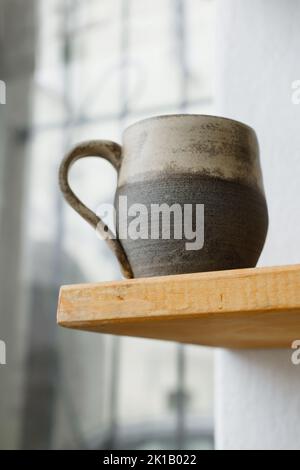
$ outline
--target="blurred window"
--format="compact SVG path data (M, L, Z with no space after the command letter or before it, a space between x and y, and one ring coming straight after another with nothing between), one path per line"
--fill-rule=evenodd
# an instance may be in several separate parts
M81 140L105 138L120 142L122 130L134 121L153 115L182 112L212 114L214 107L212 84L213 76L215 0L63 0L27 1L27 16L18 15L18 27L35 24L34 45L29 46L27 58L17 66L14 57L11 74L15 77L29 65L29 55L35 62L30 89L32 98L29 112L16 123L15 139L28 150L29 163L22 174L25 179L25 196L23 200L22 259L26 304L21 310L26 324L18 333L23 339L26 360L22 372L22 398L19 407L19 436L22 448L170 448L213 448L213 352L205 348L136 339L118 338L59 330L55 325L55 314L59 285L68 283L95 282L119 278L119 270L116 262L105 245L97 239L93 231L64 203L58 190L57 171L63 155L71 146ZM117 176L107 162L91 159L75 165L72 174L72 186L87 204L95 209L99 203L113 201ZM23 37L20 47L27 48ZM16 27L15 36L23 34Z

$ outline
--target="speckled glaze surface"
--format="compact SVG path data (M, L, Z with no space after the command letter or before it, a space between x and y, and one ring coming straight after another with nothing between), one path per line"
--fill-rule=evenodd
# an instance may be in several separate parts
M258 142L254 130L244 124L226 118L198 115L167 115L146 119L131 126L124 132L122 163L118 183L119 187L132 182L151 179L159 173L176 174L187 173L238 181L255 187L263 193L263 184L259 156Z
M130 127L125 131L122 163L119 177L116 204L120 195L127 195L128 204L142 203L150 210L151 204L205 204L205 242L201 251L186 251L185 246L186 240L150 240L121 240L135 277L142 277L252 267L256 265L265 241L268 224L268 214L259 157L259 149L256 134L251 128L241 123L227 119L210 116L192 115L174 115L147 119Z
M199 115L169 115L146 119L131 126L124 132L122 148L113 142L105 141L93 141L80 144L65 157L60 170L60 186L69 204L90 224L102 232L106 229L105 224L76 197L70 188L67 179L70 165L79 158L95 155L105 158L111 162L118 172L118 183L115 201L118 222L124 223L124 215L119 209L119 196L127 196L128 206L141 203L150 211L152 204L178 204L183 208L185 204L203 204L205 217L204 246L200 251L186 251L186 239L150 239L150 229L148 239L133 239L108 240L108 244L117 257L126 277L144 277L250 267L255 266L263 248L268 228L268 214L259 157L259 147L255 132L245 124L225 118ZM130 224L130 216L126 222Z

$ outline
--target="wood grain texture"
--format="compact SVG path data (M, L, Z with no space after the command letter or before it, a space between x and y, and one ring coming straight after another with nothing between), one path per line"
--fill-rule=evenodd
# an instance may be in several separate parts
M58 325L69 328L118 335L141 337L226 348L290 348L293 341L300 338L300 265L281 267L248 269L118 281L97 284L66 286L61 288L58 310Z

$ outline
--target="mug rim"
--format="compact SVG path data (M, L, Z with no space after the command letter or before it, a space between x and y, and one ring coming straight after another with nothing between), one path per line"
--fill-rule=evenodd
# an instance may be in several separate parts
M179 118L192 117L213 118L222 121L228 121L234 124L240 125L240 126L245 128L256 135L255 130L249 125L241 121L235 119L229 118L222 116L211 115L207 114L187 113L177 113L173 114L168 114L156 115L144 118L131 124L122 132L124 136L128 131L133 129L132 128L136 127L149 121L160 120L158 119Z

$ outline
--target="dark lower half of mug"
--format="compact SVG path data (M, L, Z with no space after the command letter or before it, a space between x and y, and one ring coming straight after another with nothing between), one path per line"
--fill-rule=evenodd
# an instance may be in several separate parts
M124 210L125 195L128 209L132 208L133 204L139 204L146 208L148 215L148 236L145 237L145 227L140 228L145 239L133 239L129 236L120 238L135 277L147 277L254 267L256 265L264 245L268 226L268 213L265 199L260 191L236 181L225 180L199 175L169 175L141 182L126 184L118 189L115 203L117 210L117 223L123 223L130 227L131 221L136 226L137 215L129 217ZM160 217L158 227L153 227L159 219L151 217L154 205L169 205L179 204L182 210L182 218L175 218L171 210L170 239L162 239L166 234L166 230L162 232L163 222ZM200 242L202 229L204 238L200 249L196 249L199 243L192 246L191 233L186 237L185 217L186 205L192 208L192 231L198 230L198 237ZM204 226L201 226L201 219L196 227L196 215L202 213L198 205L204 205ZM174 239L180 232L178 224L182 224L182 239ZM154 234L159 232L159 239L150 238ZM123 209L118 208L121 200Z

